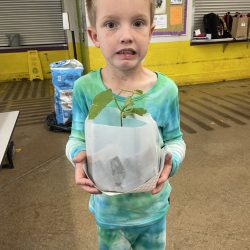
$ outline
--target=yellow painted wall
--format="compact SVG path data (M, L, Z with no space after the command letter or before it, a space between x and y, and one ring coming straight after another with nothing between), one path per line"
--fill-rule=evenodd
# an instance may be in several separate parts
M229 43L224 52L223 51L223 44L200 45L190 46L190 41L182 41L180 42L151 43L149 49L148 54L144 62L144 65L152 70L162 72L175 80L178 85L179 85L218 82L219 81L241 79L250 78L250 46L247 48L247 42ZM93 47L89 47L89 68L92 70L104 65L104 60L98 48Z
M27 52L16 52L14 53L0 53L0 81L7 81L16 80L29 79L29 75L28 58ZM67 50L57 50L53 51L39 51L39 56L42 68L43 74L45 79L50 79L51 77L49 65L52 62L58 61L69 57L69 51Z
M223 53L223 44L214 44L208 45L190 46L189 40L179 42L168 42L154 43L150 44L148 54L143 64L152 70L162 72L175 80L178 85L216 82L220 81L229 80L250 78L250 46L247 48L247 42L231 43L230 42ZM17 53L0 53L0 81L19 80L24 78L29 79L27 52L19 52ZM77 49L78 60L84 63L85 73L103 66L105 62L98 48L85 46L82 51L83 53L83 59L81 58L80 45L76 43ZM72 44L69 44L69 50L47 51L39 51L39 55L41 62L44 76L47 80L51 78L49 63L65 59L73 58L73 53Z
M17 80L17 81L25 79L29 79L29 75L28 56L27 52L12 52L10 53L0 53L0 82L8 81ZM45 79L51 79L50 66L49 68L50 63L62 60L74 58L74 54L73 47L72 43L68 43L68 50L41 51L38 52L42 68L43 74ZM89 54L87 46L84 46L81 53L80 47L80 43L76 43L77 59L84 64L85 72L90 69L89 64L88 54Z

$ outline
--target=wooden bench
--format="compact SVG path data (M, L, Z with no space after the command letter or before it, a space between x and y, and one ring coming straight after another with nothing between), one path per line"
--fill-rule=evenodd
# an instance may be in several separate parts
M0 113L0 166L3 168L14 168L13 159L14 151L15 153L14 143L11 139L19 114L19 111L12 111L10 112Z

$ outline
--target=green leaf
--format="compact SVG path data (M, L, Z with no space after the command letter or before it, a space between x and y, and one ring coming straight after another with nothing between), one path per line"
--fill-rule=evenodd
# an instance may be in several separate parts
M90 109L89 114L89 119L93 119L105 108L107 104L114 100L118 109L120 110L120 114L121 126L123 125L122 119L123 119L130 115L135 114L142 116L143 115L147 113L147 111L143 108L135 108L133 107L135 103L134 104L133 96L136 95L142 95L143 91L142 90L138 90L130 91L122 90L121 92L125 91L131 93L131 96L127 97L126 99L123 107L119 106L119 104L115 97L113 97L111 89L107 89L94 97L93 103Z
M112 91L111 89L108 89L98 94L94 97L93 104L96 105L101 106L105 106L110 102L113 100Z
M138 89L133 91L135 92L134 93L137 95L142 95L143 93L143 91Z
M129 112L142 116L148 112L143 108L133 108L132 111Z
M128 116L133 114L133 112L129 111L125 111L123 114L123 118L126 118ZM124 117L124 116L125 116L126 117Z
M109 103L113 100L113 98L111 88L100 93L94 97L93 103L90 109L89 114L89 119L94 119L103 109Z
M88 119L93 120L91 119L95 119L98 114L103 110L103 107L101 106L95 105L93 104L90 109Z

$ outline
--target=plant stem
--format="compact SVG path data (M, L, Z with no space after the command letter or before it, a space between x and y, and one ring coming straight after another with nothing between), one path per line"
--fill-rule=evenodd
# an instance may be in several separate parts
M123 112L121 112L120 115L120 124L122 128L123 126Z
M115 97L113 98L119 110L122 111L121 107L120 107L118 102L116 98Z
M120 124L122 128L123 126L123 118L126 118L126 114L124 117L124 113L127 114L125 113L131 110L132 112L134 103L132 99L135 94L135 92L134 91L126 90L120 89L122 90L118 93L119 97L121 93L124 92L131 93L131 95L130 96L126 98L125 103L125 104L122 108L119 104L116 98L114 96L113 99L115 101L116 105L120 111Z

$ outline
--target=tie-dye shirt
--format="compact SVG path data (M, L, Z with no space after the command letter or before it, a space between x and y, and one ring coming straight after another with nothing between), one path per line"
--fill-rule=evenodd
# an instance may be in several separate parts
M94 215L97 223L100 227L107 228L118 228L135 225L139 226L149 225L165 216L169 206L168 200L171 190L170 182L166 182L161 192L155 195L148 192L125 194L110 196L104 194L98 195L91 195L89 203L89 209ZM157 73L157 82L146 92L141 96L134 97L136 107L144 107L151 115L157 124L167 150L166 151L172 153L172 168L170 176L175 174L184 158L186 146L182 138L182 134L180 128L178 91L177 87L173 81L160 73ZM71 133L66 148L66 154L69 160L73 163L72 159L81 151L86 151L84 129L85 120L87 116L94 97L99 93L107 89L102 80L101 75L101 69L99 69L79 78L75 83L73 92L72 105L72 126ZM124 103L125 98L117 95L116 97L120 103ZM109 106L115 106L114 102L110 102Z

